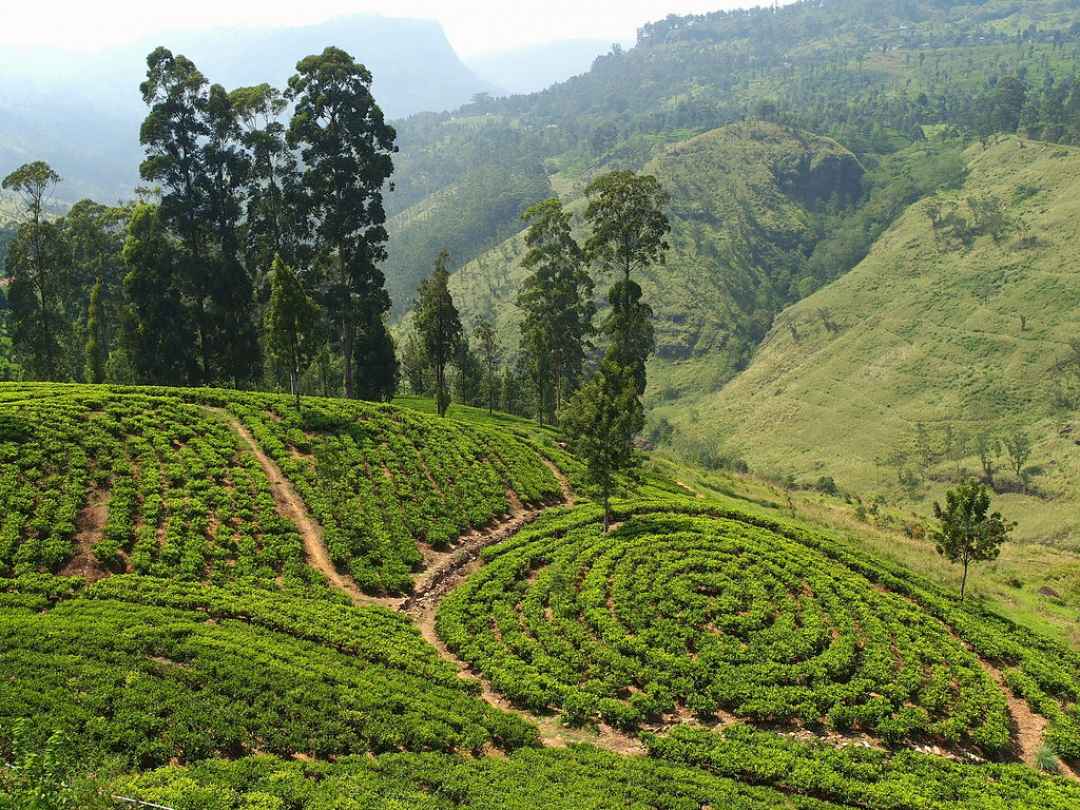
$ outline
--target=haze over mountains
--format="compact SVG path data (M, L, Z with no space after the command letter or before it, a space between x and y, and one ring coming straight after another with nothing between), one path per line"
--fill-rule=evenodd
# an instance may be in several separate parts
M510 50L502 50L470 57L465 61L475 74L509 93L522 94L538 92L567 79L587 72L596 58L610 50L613 43L607 40L591 39L570 39ZM624 47L629 47L629 43L619 43Z
M610 43L574 41L476 59L474 70L459 58L436 21L358 15L318 24L289 28L250 28L166 33L126 46L90 54L40 48L6 49L0 55L0 171L7 172L28 159L46 159L65 179L61 197L69 202L85 196L110 201L129 195L138 182L138 165L142 155L138 142L139 126L146 112L137 87L144 77L146 54L159 44L191 58L209 80L230 89L270 80L283 88L298 59L334 43L353 54L373 72L375 96L387 117L395 120L423 111L436 112L458 108L479 92L495 95L536 90L584 71Z

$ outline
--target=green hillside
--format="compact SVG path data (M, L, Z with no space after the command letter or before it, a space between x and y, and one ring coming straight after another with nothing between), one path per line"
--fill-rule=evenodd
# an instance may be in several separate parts
M307 397L298 410L286 396L212 390L36 384L0 385L0 501L4 517L0 586L0 799L22 808L35 785L48 784L74 806L105 809L112 794L179 808L470 807L571 806L665 808L957 808L1009 800L1019 807L1069 808L1080 798L1074 783L1032 769L1057 767L1068 777L1080 756L1076 652L861 550L837 534L770 517L755 507L690 496L685 486L650 471L616 503L613 534L600 534L601 510L579 485L581 465L551 434L512 417L462 407L440 420L421 399L390 406Z
M334 48L297 69L295 108L278 181L239 132L266 111L231 111L181 65L147 125L153 165L195 171L198 198L163 189L160 211L142 203L123 213L80 203L44 245L19 265L14 307L0 297L0 378L26 373L56 382L0 382L0 810L337 810L610 810L1077 810L1080 798L1080 0L798 0L784 5L669 18L643 26L633 49L615 46L584 74L530 96L478 97L455 112L417 114L384 131L362 70ZM669 195L670 245L663 262L633 271L656 318L647 384L633 388L644 328L634 310L581 351L558 345L579 306L567 280L579 266L561 227L544 247L549 296L529 359L519 351L526 206L557 194L584 245L587 184L616 168L645 172ZM973 563L970 581L935 550L933 503L970 477L982 478L1014 532L995 561ZM441 250L450 250L455 320L438 274L424 308L442 335L452 394L394 396L398 377L420 390L440 347L408 341L413 293ZM593 379L554 411L563 428L544 426L545 395L530 420L528 395L549 371L562 382ZM379 127L339 142L349 110L318 111L339 93ZM213 127L163 136L187 111ZM393 315L398 363L379 319ZM594 277L600 308L614 278ZM474 327L481 316L495 322L495 341ZM388 180L386 200L360 187ZM518 416L474 406L497 399Z
M774 314L795 297L808 258L820 237L816 212L830 202L838 206L859 196L863 169L852 154L833 141L757 120L727 127L670 146L643 170L656 176L672 195L670 214L673 223L672 248L663 266L651 268L640 282L656 315L657 355L661 361L709 356L709 372L722 380L747 356L756 336L763 335ZM525 274L519 264L524 255L524 237L520 234L465 266L451 278L451 290L467 321L477 315L494 314L505 343L516 345L520 313L510 305Z
M667 18L644 26L633 49L616 48L596 60L589 72L536 94L499 99L482 99L451 113L418 115L396 123L401 149L395 191L386 201L392 215L453 189L484 186L484 178L501 173L510 188L524 188L508 178L531 176L542 165L559 193L601 168L641 168L669 145L763 112L797 129L832 137L867 163L917 140L917 127L946 124L972 134L1022 126L1049 140L1074 140L1080 132L1071 100L1080 33L1080 9L1059 0L939 2L935 0L806 0L779 6ZM399 250L429 269L443 244L469 246L452 252L455 268L468 263L477 247L490 243L517 223L515 206L491 206L487 215L444 218L430 231L401 232L391 241L390 255ZM1030 108L1019 123L1008 115L995 119L997 81L1006 76L1023 76ZM400 310L410 302L417 279L415 266L391 260L387 274Z
M532 441L486 425L453 424L406 409L337 400L311 400L299 413L285 396L212 391L35 384L0 384L0 503L4 515L0 574L17 575L40 570L98 577L125 572L222 584L234 581L264 587L305 588L322 580L304 561L304 527L292 524L267 479L285 472L317 522L330 560L367 592L408 592L412 574L423 566L422 547L441 549L472 529L480 529L511 509L510 497L520 507L559 497L560 486Z
M690 410L662 410L681 429L709 440L744 458L755 470L795 474L807 481L828 474L843 489L868 498L880 492L921 512L962 469L980 470L971 436L988 429L1003 437L1025 428L1033 439L1030 492L1025 495L1003 452L997 463L1002 509L1019 522L1018 537L1071 549L1080 548L1080 447L1076 445L1072 373L1060 366L1080 328L1080 279L1072 250L1080 237L1077 220L1080 191L1080 150L1008 138L985 150L974 146L969 152L970 174L963 188L932 201L946 212L953 203L972 231L978 230L969 202L989 199L1002 206L1000 236L972 233L966 246L946 224L935 230L929 219L930 202L912 207L853 272L784 312L748 369L715 395L702 397ZM919 451L920 424L930 448L925 486L901 487L898 465L914 476L923 460ZM946 457L947 429L970 438L966 447ZM901 466L889 458L898 452L907 459Z

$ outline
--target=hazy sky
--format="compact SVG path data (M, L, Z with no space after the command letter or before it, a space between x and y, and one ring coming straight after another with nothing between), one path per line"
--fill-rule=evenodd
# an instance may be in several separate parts
M318 22L348 13L377 13L389 16L432 18L441 21L455 49L464 56L503 50L560 39L589 38L631 41L637 28L644 22L660 19L672 13L684 14L755 5L769 0L219 0L186 0L176 3L151 0L39 0L32 2L0 0L0 44L39 45L45 44L89 50L122 43L165 30L231 25L292 25Z

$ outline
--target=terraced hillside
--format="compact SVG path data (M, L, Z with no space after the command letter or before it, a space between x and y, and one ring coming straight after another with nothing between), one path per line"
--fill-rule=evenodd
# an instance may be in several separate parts
M367 592L408 592L412 573L423 565L423 548L442 549L469 530L480 529L516 507L558 498L561 486L538 451L524 440L481 425L452 425L410 410L366 404L311 400L300 413L281 396L199 391L1 384L0 389L0 456L5 461L0 490L3 517L0 570L7 575L39 570L99 577L113 571L208 582L303 586L321 579L305 562L305 542L314 529L296 525L288 501L302 495L301 512L311 511L332 564Z
M679 428L701 437L704 430L759 471L791 472L805 480L830 475L842 489L870 497L879 493L923 514L961 470L983 474L974 438L985 430L1002 439L1026 430L1034 445L1021 481L1002 450L994 463L1002 510L1019 523L1017 537L1074 550L1080 547L1080 446L1076 446L1078 371L1063 364L1080 330L1080 272L1075 247L1080 241L1080 150L1007 137L985 150L975 145L967 154L971 171L963 187L912 207L852 272L785 312L747 369L721 391L701 399L692 410L661 409ZM1056 591L1080 588L1076 573L1062 572ZM972 204L988 203L991 215L980 228ZM930 216L946 216L951 208L964 224L963 231ZM924 481L902 487L898 465ZM921 429L930 457L917 446ZM907 461L889 461L899 450Z
M462 411L463 420L441 420L411 408L309 399L297 413L285 397L205 390L7 384L0 388L5 528L9 551L0 581L0 737L0 799L26 797L43 774L58 773L73 806L110 808L113 794L178 808L460 807L841 808L1075 807L1080 798L1072 770L1080 761L1080 660L1075 653L954 598L908 572L858 555L836 539L694 497L674 481L650 480L617 504L614 533L600 534L600 510L573 487L579 463L523 421ZM401 571L403 596L386 595L386 572ZM1058 759L1065 778L1038 774Z
M590 506L544 520L484 552L487 564L448 597L439 612L437 629L450 648L480 671L515 704L537 712L556 710L571 724L601 723L625 730L663 730L686 722L723 726L740 719L771 728L806 729L841 735L857 733L875 745L935 744L966 758L973 753L993 757L1010 751L1033 763L1044 737L1062 756L1080 758L1080 656L991 615L963 611L940 590L898 568L867 560L830 540L779 523L697 502L677 499L627 502L617 513L618 529L608 537L601 533L599 511Z

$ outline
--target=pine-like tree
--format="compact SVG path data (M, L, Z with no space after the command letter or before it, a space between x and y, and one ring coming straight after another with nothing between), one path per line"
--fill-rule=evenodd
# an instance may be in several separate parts
M447 367L456 360L463 337L462 324L448 287L449 273L447 267L449 256L444 250L437 259L434 273L419 286L415 319L417 331L423 343L425 357L434 373L437 411L441 417L445 415L450 403L450 395L446 373Z

